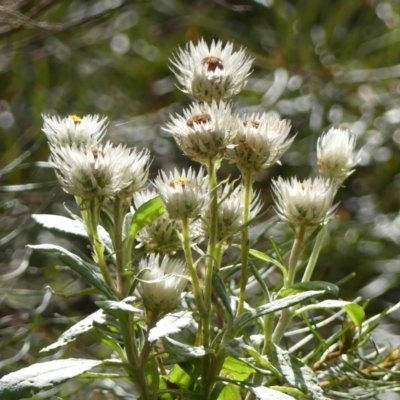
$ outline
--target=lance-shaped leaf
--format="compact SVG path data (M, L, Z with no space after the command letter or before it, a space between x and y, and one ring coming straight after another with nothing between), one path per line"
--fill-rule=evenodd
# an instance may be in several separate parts
M48 244L44 244L42 245L29 245L28 247L38 250L42 250L58 256L59 259L69 267L80 275L92 286L96 288L106 295L109 298L115 298L115 297L109 288L105 284L101 277L93 271L89 264L76 255L63 248L59 246Z
M134 307L125 300L121 301L103 300L105 301L99 301L95 302L95 304L104 310L112 313L125 312L138 313L142 314L144 312L143 311L135 307Z
M286 394L269 388L263 387L252 387L248 389L255 394L257 400L295 400L295 398Z
M284 289L279 292L279 298L286 297L302 291L315 290L323 290L331 294L336 297L338 296L339 290L338 286L334 285L333 283L322 281L312 281L310 282L300 282L296 283L289 287Z
M230 317L233 318L233 312L231 308L230 299L230 298L226 290L225 284L224 283L221 277L218 273L214 272L213 271L212 282L213 286L216 291L221 299L222 303L224 304L225 308L228 312Z
M164 364L168 365L180 363L196 358L199 358L210 352L210 349L205 350L203 346L194 347L196 346L188 346L166 337L163 340L164 349L169 355L169 357L164 359Z
M239 330L243 328L251 321L261 316L284 309L300 303L306 300L320 295L326 292L324 291L318 290L316 291L311 291L301 292L297 294L273 301L257 308L251 311L247 311L236 318L234 322L233 327L234 332L238 332Z
M160 216L166 212L159 195L143 204L138 208L132 218L129 234L130 238L134 238L139 231L144 227L149 224L153 221Z
M313 304L302 307L296 311L296 314L299 314L305 311L317 309L343 308L347 313L351 319L356 325L360 326L363 321L365 317L365 313L363 309L360 305L346 301L338 300L327 300L314 304Z
M150 330L148 339L151 343L171 334L176 333L180 331L187 326L190 325L193 320L191 312L182 311L180 312L168 314L163 318L157 322L156 326Z
M76 220L62 216L45 214L33 214L32 216L35 221L39 224L48 229L54 229L61 232L77 235L83 237L88 238L88 234L82 221ZM100 239L108 249L113 249L113 244L109 234L100 224L98 227L98 232Z
M101 310L99 310L94 313L88 316L71 327L67 330L60 336L56 342L40 350L41 354L47 353L66 345L71 342L75 341L79 337L93 328L93 322L95 321L100 323L104 321L105 313Z
M97 366L101 365L104 361L83 359L65 359L61 360L55 360L47 362L35 364L28 367L4 376L0 380L0 399L5 400L18 400L24 398L29 398L34 394L42 390L47 390L81 374Z
M319 385L317 377L311 369L300 360L292 355L288 352L283 350L271 342L267 343L267 353L268 359L271 363L279 372L285 382L292 387L298 389L303 393L308 395L308 398L315 400L328 400L324 395L323 391Z

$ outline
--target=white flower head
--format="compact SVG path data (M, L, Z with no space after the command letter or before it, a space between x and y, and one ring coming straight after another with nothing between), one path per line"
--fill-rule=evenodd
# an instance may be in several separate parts
M170 121L164 129L172 134L180 149L189 157L193 160L203 163L214 161L223 157L226 146L230 144L237 130L238 120L236 116L232 115L231 109L231 105L223 102L217 103L214 100L211 105L194 103L188 108L183 111L184 116L171 117Z
M75 144L67 146L51 146L51 161L55 168L57 176L64 190L68 193L82 198L87 200L96 197L102 200L113 200L116 196L120 196L125 199L128 193L130 199L134 191L138 190L145 182L147 178L147 167L145 167L148 157L148 151L143 151L139 153L135 149L131 149L121 145L115 147L109 142L104 145L100 145L96 147L88 148L82 145L78 146Z
M188 172L184 171L180 174L176 170L168 176L162 171L155 181L155 185L166 209L172 219L182 220L188 218L196 218L200 213L205 202L207 191L207 180L204 174L204 170L202 167L197 174L190 168Z
M180 304L181 294L187 283L188 270L183 262L165 257L160 263L159 255L152 254L146 259L142 260L139 264L139 269L142 270L146 269L142 276L138 289L142 297L146 309L159 313L166 313L172 311Z
M275 208L280 219L292 226L296 227L302 225L308 228L313 228L326 223L332 218L338 205L332 205L335 192L333 186L329 184L329 180L319 177L312 179L308 179L302 182L298 181L295 177L290 180L285 180L280 177L272 182L272 187L275 200Z
M317 145L318 168L321 175L331 179L336 179L342 182L354 171L354 167L360 160L361 154L355 152L356 142L356 136L346 129L331 128L328 132L322 134L318 140Z
M219 202L217 215L218 235L217 241L224 240L228 242L233 240L236 236L240 234L240 228L243 224L244 201L243 200L243 190L241 186L239 186L232 190L231 185L227 184L217 193ZM250 219L255 217L258 214L262 207L259 194L256 194L253 198L250 205ZM209 236L210 216L210 210L208 206L203 214L203 229L207 237Z
M191 42L188 43L185 49L179 48L171 62L174 67L173 71L182 87L182 91L189 93L199 101L209 103L213 100L217 101L229 99L234 95L241 91L246 83L246 79L249 75L253 59L247 57L243 48L238 51L233 51L233 43L227 43L224 47L221 41L215 42L214 40L209 48L204 39L200 39L196 46Z
M148 178L150 163L150 155L149 150L145 148L140 151L135 148L130 148L120 145L115 149L116 163L116 167L115 172L116 176L120 181L117 196L130 205L131 201L132 195L143 187Z
M181 221L170 218L169 214L166 212L140 230L135 238L139 243L138 247L143 246L149 252L173 253L182 248L182 244L177 233L182 230L182 225ZM133 199L136 210L142 205L148 201L156 197L159 194L154 190L144 190L135 194Z
M291 126L287 120L281 120L273 116L264 113L262 114L247 114L243 116L239 122L239 127L232 145L227 148L226 155L230 162L235 162L241 172L248 171L255 175L263 168L268 168L279 160L282 155L290 146L294 138L288 138Z
M108 123L108 118L97 115L86 115L81 118L75 115L71 115L65 118L61 118L58 116L51 116L43 114L44 122L42 130L46 134L49 144L52 145L62 146L75 144L77 146L83 145L86 146L95 146L99 144L104 137Z

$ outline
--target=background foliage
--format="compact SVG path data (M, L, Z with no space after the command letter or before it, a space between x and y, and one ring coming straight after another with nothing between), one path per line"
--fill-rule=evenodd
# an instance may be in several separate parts
M317 267L315 279L336 282L354 272L356 277L342 284L340 296L350 301L359 295L372 300L366 311L373 314L399 301L400 183L400 0L260 0L254 1L211 0L201 1L173 0L156 1L88 0L2 0L0 4L0 189L1 197L0 284L0 376L35 361L39 349L49 344L79 316L83 316L97 309L89 295L65 299L45 291L48 284L57 292L73 292L85 287L75 276L59 267L57 261L24 248L29 243L59 243L59 237L36 226L31 217L32 213L67 214L63 206L74 207L72 199L63 194L47 161L49 153L41 128L41 113L76 114L100 113L110 117L109 136L114 142L149 147L154 155L152 179L160 167L165 170L190 164L162 128L170 112L179 112L190 100L175 87L176 82L168 66L168 60L177 47L200 38L233 41L237 47L244 46L254 59L254 70L245 89L235 101L235 108L253 112L271 110L292 121L292 131L297 137L281 163L259 177L257 185L262 191L266 209L272 204L269 188L270 177L279 175L305 178L315 173L315 146L318 135L331 126L349 127L358 135L363 157L361 164L338 193L339 209ZM257 248L265 250L270 234L282 245L289 237L281 224L265 231L271 210L251 233ZM104 350L87 334L68 350L70 356L101 357ZM394 313L377 334L389 338L394 347L399 344L398 314ZM65 234L61 246L88 254L87 242ZM225 163L220 171L221 177L238 174L234 166ZM91 394L92 398L111 398L99 391Z

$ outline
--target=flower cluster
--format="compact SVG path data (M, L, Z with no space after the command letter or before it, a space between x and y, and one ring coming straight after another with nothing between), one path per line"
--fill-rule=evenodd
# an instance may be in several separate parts
M133 194L142 188L148 178L149 158L149 152L145 149L141 151L121 145L115 147L109 142L101 144L108 121L107 119L89 115L82 118L75 116L70 116L66 118L44 116L44 123L43 130L48 137L51 153L51 161L55 169L58 178L64 190L68 193L86 200L97 198L102 201L109 200L113 201L117 198L129 203Z

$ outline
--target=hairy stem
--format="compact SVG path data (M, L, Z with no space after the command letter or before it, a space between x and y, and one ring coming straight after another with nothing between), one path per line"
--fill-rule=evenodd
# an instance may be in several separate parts
M249 242L249 230L248 226L245 226L242 231L241 239L242 237L241 246L242 255L241 274L240 291L239 298L239 302L237 310L237 315L240 315L244 310L245 297L248 278L247 270L248 268ZM245 172L242 178L243 180L243 200L244 204L243 219L243 224L245 224L249 221L250 213L250 207L252 192L252 180L249 172Z
M297 230L296 237L294 242L289 260L288 270L288 274L286 279L284 283L284 288L290 287L294 282L296 268L300 255L305 236L305 227L301 225ZM272 338L273 343L278 344L283 336L293 316L293 311L289 308L285 308L282 312L278 323L273 333Z
M310 281L313 272L317 261L319 256L320 251L322 247L324 237L327 229L327 225L324 225L321 229L317 236L316 241L307 265L303 275L302 282L306 282Z

